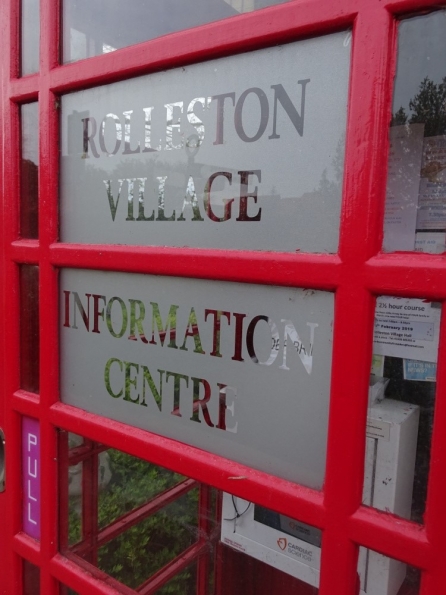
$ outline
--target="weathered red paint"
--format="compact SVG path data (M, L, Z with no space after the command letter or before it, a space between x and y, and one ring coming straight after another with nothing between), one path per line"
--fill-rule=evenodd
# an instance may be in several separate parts
M122 435L126 434L125 451L287 514L324 529L320 595L355 595L358 543L424 569L420 595L439 595L446 585L446 479L446 316L442 317L436 407L427 508L424 527L361 506L368 376L371 352L374 296L381 294L401 295L446 301L445 257L407 253L392 255L380 254L384 204L387 154L387 135L396 47L396 17L443 4L438 0L297 0L285 4L158 39L74 64L59 66L59 0L41 1L41 73L19 79L19 0L0 2L2 63L3 73L0 117L2 134L2 255L0 307L5 314L0 352L3 404L0 408L0 422L7 436L7 491L0 495L0 558L3 562L0 594L21 594L21 557L40 567L42 594L57 595L59 581L80 592L96 595L117 594L112 582L106 584L58 553L57 426L122 449ZM98 247L58 244L58 95L68 92L141 74L350 27L354 29L340 248L338 256L271 254L186 249ZM59 403L58 352L58 268L64 266L114 270L326 289L336 292L333 369L326 481L323 494L287 482L138 429L129 434L124 425L89 414ZM40 218L39 241L20 240L18 222L19 103L39 100L40 118ZM22 263L40 264L41 387L40 398L19 390L19 289L18 265ZM42 536L40 546L20 532L20 416L24 414L40 419L42 443ZM242 482L229 479L235 476L247 477Z

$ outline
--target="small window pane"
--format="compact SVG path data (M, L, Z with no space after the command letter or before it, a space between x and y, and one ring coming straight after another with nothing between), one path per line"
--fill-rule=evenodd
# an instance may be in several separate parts
M40 569L29 562L27 560L23 560L23 595L40 595Z
M317 595L320 590L305 579L301 579L294 575L311 570L305 563L300 565L296 562L290 564L288 571L275 565L274 555L270 558L265 557L263 560L226 545L221 545L218 558L223 578L223 585L221 589L221 595L239 595L243 594L258 595L272 595L285 593L299 595ZM282 554L284 562L287 554ZM279 549L276 544L274 549Z
M361 590L361 595L418 595L420 586L421 573L417 568L411 567L397 560L387 557L372 550L369 550L361 547L359 553L358 568Z
M286 590L304 595L316 595L318 591L322 531L302 522L217 490L135 457L87 440L81 446L73 444L67 433L62 431L60 435L60 473L62 483L68 479L65 492L61 496L61 551L68 557L79 563L95 577L104 580L119 591L121 583L142 593L186 595L239 595L244 592L265 595ZM70 479L74 467L80 460L84 476L75 489ZM75 540L66 540L64 527L69 512L70 535L75 532L79 537ZM77 508L79 513L77 517L71 513Z
M436 387L436 375L441 305L427 300L382 296L377 298L375 321L373 358L369 394L365 478L363 497L364 504L422 523L425 509Z
M22 389L32 392L39 393L39 329L39 270L37 266L27 265L20 266L20 302L21 306L20 311L20 385Z
M68 433L68 443L70 455L70 465L68 469L69 510L68 511L68 542L70 546L80 542L82 533L82 506L81 501L83 472L81 459L85 450L83 437L77 435L73 433Z
M142 521L135 527L131 528L106 544L98 550L98 568L132 588L136 588L144 583L146 579L160 570L187 549L195 542L198 535L197 512L198 504L198 490L194 489L160 511Z
M195 595L197 592L197 562L189 567L175 575L172 579L155 592L155 595L170 595L174 594L183 595ZM212 591L208 592L212 594Z
M85 0L63 0L63 62L71 62L109 52L167 34L273 5L280 4L288 0L162 0L134 0L130 3L122 0L96 0L92 2Z
M38 122L38 103L36 102L21 106L21 150L20 179L21 183L20 218L20 234L22 238L38 239L38 180L39 166L38 143L38 133L39 129Z
M397 69L394 91L390 132L390 145L383 247L385 252L402 251L416 251L437 254L446 251L446 104L446 11L442 10L426 15L404 20L399 24Z
M21 37L21 49L22 53L21 60L21 74L26 75L35 73L39 71L39 52L40 30L40 21L39 0L22 0Z
M103 528L127 512L147 502L160 493L186 479L185 477L113 449L109 449L99 455L99 485L103 484L113 477L113 483L105 490L100 493L99 500L99 515L98 522L99 528ZM110 497L113 501L113 506L107 505Z

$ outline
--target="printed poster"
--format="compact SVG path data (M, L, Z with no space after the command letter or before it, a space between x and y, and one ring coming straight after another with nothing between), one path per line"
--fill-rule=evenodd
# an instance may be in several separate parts
M416 225L418 230L442 230L446 229L446 135L425 138L424 141L421 170L421 178L419 188L419 195L417 221Z
M439 329L441 312L440 305L420 299L413 299L382 296L377 299L375 316L374 343L373 353L380 355L436 363L438 351Z

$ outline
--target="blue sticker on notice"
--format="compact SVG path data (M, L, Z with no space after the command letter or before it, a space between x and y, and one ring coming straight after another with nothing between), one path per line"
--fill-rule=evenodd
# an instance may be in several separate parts
M434 382L436 379L437 365L436 363L407 359L403 359L403 371L405 380L422 381L430 381Z

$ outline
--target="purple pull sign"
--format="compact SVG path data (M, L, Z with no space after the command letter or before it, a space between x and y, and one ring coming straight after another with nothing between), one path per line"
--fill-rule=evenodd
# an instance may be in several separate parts
M22 469L23 491L23 530L30 536L38 540L40 539L40 501L41 497L40 474L40 431L39 422L33 418L24 417L22 421Z

